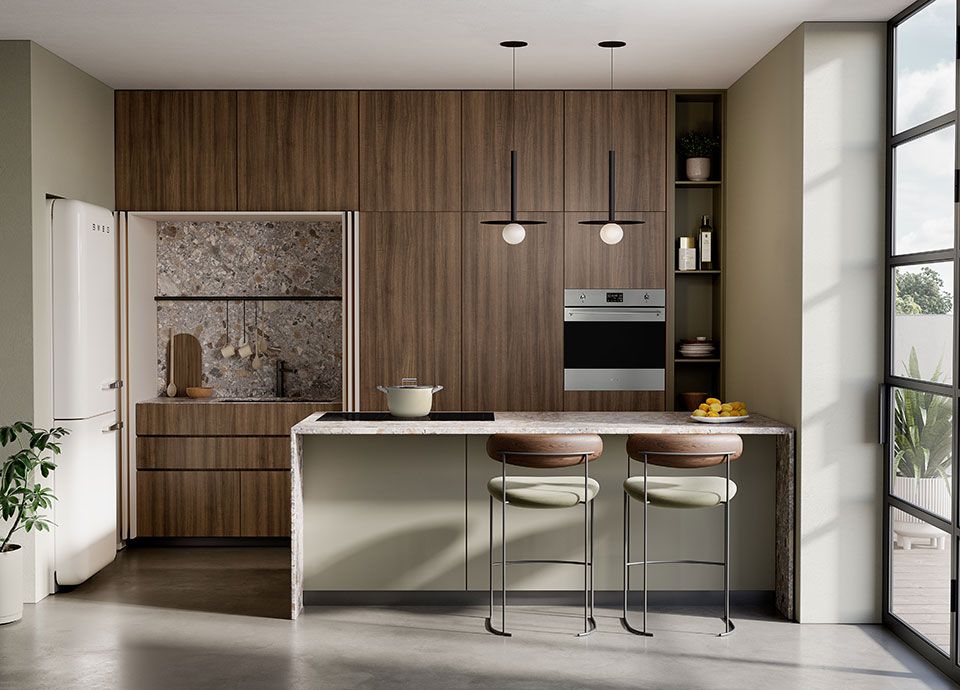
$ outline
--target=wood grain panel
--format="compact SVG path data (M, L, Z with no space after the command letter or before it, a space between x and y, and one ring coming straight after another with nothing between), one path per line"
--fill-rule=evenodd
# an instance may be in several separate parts
M665 409L665 394L661 391L564 391L564 411L661 411Z
M460 372L461 364L461 266L460 213L363 213L360 222L360 381L359 402L362 410L386 410L386 397L375 389L378 384L396 385L404 377L417 377L421 383L443 385L445 389L434 397L434 408L440 410L461 410Z
M290 537L290 497L291 477L290 472L264 471L262 472L245 472L240 475L240 512L241 522L240 527L241 537Z
M510 207L510 149L518 150L518 209L525 211L556 211L563 208L563 93L555 91L469 91L463 93L463 211L508 211Z
M635 288L664 289L666 284L665 213L622 213L623 219L638 219L646 221L643 225L624 226L624 237L620 243L608 246L600 239L598 226L579 225L579 221L594 217L605 212L598 211L582 213L566 213L564 225L564 286L570 288Z
M177 387L177 397L187 397L186 388L201 386L203 377L202 366L202 350L199 342L196 337L188 333L173 334L172 342L168 342L167 355L169 378L173 380Z
M463 218L463 410L562 410L563 344L563 213L527 213L530 218L549 221L544 225L529 225L524 243L510 246L501 239L501 227L479 224L493 214L464 213Z
M666 211L666 94L661 91L567 91L564 96L565 211L591 211L608 208L608 152L613 147L617 154L617 211Z
M173 469L238 470L281 470L290 468L290 440L287 436L265 437L156 437L145 436L137 438L137 470Z
M138 537L225 537L240 536L240 472L200 471L157 471L153 472L137 472L137 525Z
M461 207L461 94L457 91L365 91L360 94L360 209L366 211L459 211Z
M246 210L338 210L354 209L358 207L359 95L357 91L241 91L238 98L239 148L238 163L239 209Z
M192 401L179 399L175 402L152 403L148 402L137 404L137 436L288 436L292 426L309 415L321 411L333 411L342 409L341 403L311 403L307 402L285 403L228 403L212 401Z
M232 91L117 91L115 97L115 146L116 206L123 210L235 210L237 206L236 170L237 130L236 93Z

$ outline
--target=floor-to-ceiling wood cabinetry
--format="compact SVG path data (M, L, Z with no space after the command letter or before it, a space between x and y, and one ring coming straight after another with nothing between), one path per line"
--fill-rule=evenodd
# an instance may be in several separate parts
M237 206L237 93L233 91L117 91L115 98L115 171L117 208L125 210L161 210L180 211L235 210Z
M248 211L327 210L355 209L358 205L359 125L359 94L355 91L239 91L238 96L238 161L237 172L239 209Z

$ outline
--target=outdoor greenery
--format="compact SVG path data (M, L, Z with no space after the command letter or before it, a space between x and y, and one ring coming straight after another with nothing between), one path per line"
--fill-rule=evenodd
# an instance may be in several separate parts
M50 489L34 482L35 473L38 468L42 476L47 477L57 467L52 458L62 452L58 440L69 433L66 429L55 427L48 430L34 428L30 423L20 421L0 428L0 447L14 445L18 450L5 459L0 470L0 516L6 521L12 520L9 530L0 543L0 552L7 551L9 543L14 533L21 529L29 533L33 529L41 531L50 529L53 524L37 511L51 508L56 498Z
M949 478L952 453L952 402L948 397L920 391L905 389L895 389L894 461L897 475L916 479L940 477L950 486ZM905 366L908 377L915 379L924 379L921 373L915 348L911 348L909 359ZM929 381L938 382L943 375L939 363Z
M720 148L720 139L718 135L705 132L688 132L679 137L678 145L682 158L708 158L715 154Z
M951 293L943 289L943 280L937 272L928 266L923 266L918 272L896 271L896 314L947 314L952 313L953 297Z

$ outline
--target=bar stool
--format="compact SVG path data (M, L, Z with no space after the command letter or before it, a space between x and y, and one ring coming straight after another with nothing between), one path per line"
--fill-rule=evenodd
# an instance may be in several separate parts
M489 436L486 447L489 457L501 463L501 475L491 478L487 485L489 496L489 614L485 621L486 630L493 634L508 637L513 636L505 630L506 590L506 565L543 563L580 565L584 570L584 629L578 636L589 635L596 627L593 612L593 501L600 489L599 483L589 477L589 462L596 460L603 453L601 436L589 434L546 435L497 434ZM508 504L514 507L533 509L559 509L584 505L584 561L552 559L506 560L506 508ZM583 476L507 476L506 469L507 464L526 468L553 469L583 465ZM501 560L493 561L493 500L501 503ZM493 573L495 564L501 567L501 629L493 627L494 594Z
M678 435L674 434L636 434L629 437L627 443L627 478L624 483L624 578L622 624L627 631L641 636L653 636L646 628L647 608L647 565L677 563L723 566L724 576L724 614L725 630L717 636L731 635L735 627L730 618L729 583L729 542L730 530L729 501L736 495L737 487L730 479L729 468L730 462L739 458L742 452L742 440L738 435L721 434ZM665 508L686 509L709 508L722 505L724 509L724 558L722 562L687 559L675 560L647 560L647 546L648 504ZM628 621L629 568L638 565L643 565L643 613L641 630L634 628ZM643 502L643 561L630 562L630 499ZM648 477L648 464L677 468L705 468L723 463L725 476L668 476ZM631 476L631 459L643 462L643 476Z

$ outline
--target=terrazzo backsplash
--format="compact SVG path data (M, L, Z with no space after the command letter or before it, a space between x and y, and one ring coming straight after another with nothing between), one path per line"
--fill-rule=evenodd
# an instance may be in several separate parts
M282 358L291 371L285 375L285 395L316 400L341 400L342 389L342 306L340 301L299 300L285 301L257 300L256 295L316 296L333 297L341 296L341 225L335 221L268 221L160 222L157 228L158 296L244 296L247 300L213 301L157 301L158 341L157 385L161 395L167 383L167 347L170 333L191 333L201 342L204 385L214 387L216 397L274 397L277 361ZM263 356L261 369L252 367L252 358L224 358L220 350L229 343L237 347L244 335L253 348L259 339Z

